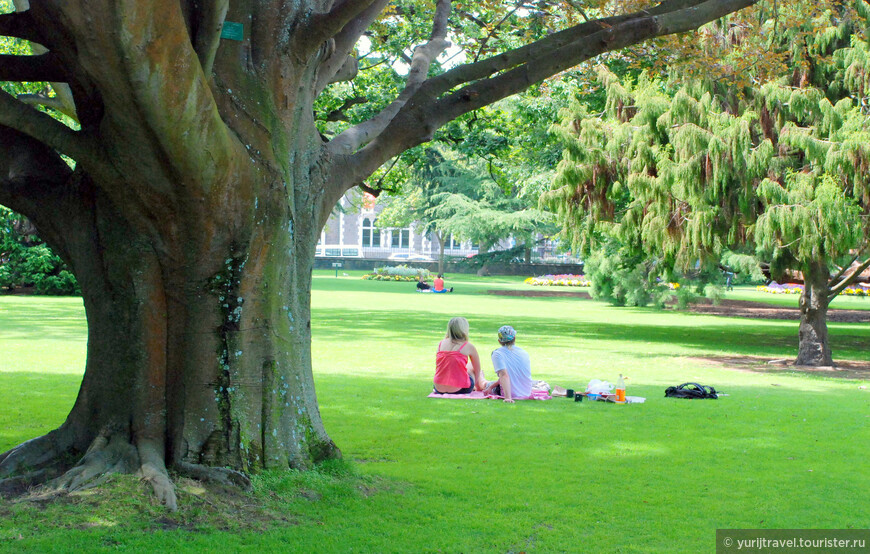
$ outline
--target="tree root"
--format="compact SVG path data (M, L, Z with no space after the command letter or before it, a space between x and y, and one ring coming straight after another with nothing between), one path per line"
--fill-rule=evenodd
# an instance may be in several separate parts
M25 442L0 455L0 480L24 473L32 473L48 466L57 465L60 457L73 448L73 440L72 433L64 426L63 426L45 435Z
M142 478L150 483L159 501L171 511L177 511L177 501L174 486L168 474L165 464L162 446L150 440L139 440L138 445L138 450L140 465L139 474Z
M136 453L134 448L125 437L118 434L110 434L103 431L92 443L85 454L75 466L59 477L48 484L58 490L76 491L85 488L89 485L94 486L103 481L105 475L115 473L130 473L132 468L136 463Z
M0 496L18 496L25 493L34 487L44 483L56 475L57 472L47 468L15 476L0 480Z
M99 485L110 475L116 473L135 473L150 483L158 500L171 511L177 510L177 500L173 484L170 479L163 460L162 448L154 441L143 439L138 440L136 446L130 441L126 433L113 433L103 432L93 442L77 465L48 484L53 490L72 492L89 488Z
M65 464L67 455L75 450L71 438L73 433L56 431L24 443L0 456L0 495L22 495L35 486L45 484L45 488L34 497L40 499L99 486L113 473L134 473L151 485L158 500L171 511L177 510L177 496L165 463L163 445L161 441L142 438L131 440L129 432L106 428L94 439L81 459L71 468ZM250 479L243 473L231 469L179 462L173 466L181 474L200 481L212 482L249 491L252 487Z
M250 479L241 472L227 468L206 466L198 464L193 464L185 462L178 462L174 466L180 474L187 476L200 481L213 482L219 483L228 486L239 488L245 491L250 491L252 487Z

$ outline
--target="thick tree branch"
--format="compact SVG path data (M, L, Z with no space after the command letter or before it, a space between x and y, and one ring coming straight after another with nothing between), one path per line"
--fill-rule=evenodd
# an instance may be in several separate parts
M440 53L450 45L446 39L447 23L451 6L450 0L438 0L434 17L432 34L429 41L415 49L405 87L396 99L376 116L369 120L347 130L336 137L329 145L330 151L335 154L349 155L381 133L395 116L415 94L426 79L430 65Z
M851 272L848 277L845 278L835 286L831 288L828 294L828 299L833 299L850 285L855 282L862 273L870 267L870 258L868 258Z
M54 54L49 53L33 56L7 55L0 55L0 81L34 82L45 81L56 81L61 82L67 80L63 68Z
M74 110L70 110L62 98L58 96L50 97L38 92L37 94L21 94L17 96L18 100L25 104L33 106L46 106L66 115L74 119L76 118L76 113Z
M66 76L61 79L47 79L55 93L55 99L42 105L49 105L78 122L79 120L74 97ZM12 0L16 11L15 16L31 23L27 24L37 29L31 41L31 50L34 55L38 56L50 53L49 49L42 44L43 41L41 36L38 32L38 25L31 20L30 8L30 4L29 0ZM31 105L29 99L21 98L27 95L19 95L19 99Z
M325 121L348 121L348 117L345 113L346 110L355 105L367 102L367 98L363 96L356 96L346 100L341 107L338 108L329 113L324 117Z
M643 12L603 19L581 24L531 44L482 61L458 67L426 81L376 137L368 137L368 144L354 156L348 167L354 173L349 182L361 180L385 161L403 150L430 139L434 130L459 116L526 89L532 85L604 52L615 50L652 38L695 28L730 13L753 4L758 0L672 0ZM443 97L444 93L461 85L467 85ZM347 150L337 150L336 154L350 154Z
M206 75L191 42L178 5L167 2L166 9L157 10L152 6L131 1L126 4L127 17L118 32L119 59L110 62L121 64L124 72L120 77L127 81L122 89L129 98L107 108L119 122L134 117L138 120L133 128L146 129L156 138L154 143L176 178L204 192L219 183L238 153L240 144L230 133L219 112ZM101 80L120 76L105 74L96 85L99 89L110 90L118 84ZM124 140L125 128L112 129L119 134L112 140ZM154 40L153 29L160 29L160 40Z
M229 0L211 0L202 3L197 15L197 25L196 36L194 40L194 47L205 75L209 78L211 74L216 54L220 41L220 37L223 25L229 6Z
M334 38L333 51L318 69L318 76L314 94L319 95L329 83L352 79L356 74L358 67L357 61L351 54L357 42L365 31L384 9L388 3L388 0L374 0L370 6L343 27Z
M18 13L0 14L0 36L6 36L18 38L34 42L38 42L41 37L28 12L20 12Z
M330 11L312 15L294 34L299 39L291 45L291 50L299 50L303 52L310 52L317 48L326 41L339 35L345 27L366 11L375 3L382 3L378 0L346 0L335 3Z
M85 162L95 162L95 155L84 136L64 125L50 116L31 107L19 101L4 91L0 91L0 124L21 132L78 161Z
M742 2L729 0L667 0L652 8L639 12L603 18L583 23L553 34L525 46L473 63L460 66L429 80L425 86L431 96L435 97L457 86L490 76L521 65L534 63L548 58L567 46L580 44L583 39L617 27L622 24L651 16L660 16L693 9L702 4L738 4L735 8L711 19L704 21L698 19L695 28L724 15L755 3L759 0L746 0ZM668 33L659 33L654 36L660 36Z
M35 211L49 201L45 193L46 189L55 189L64 185L68 180L72 172L70 168L53 149L33 138L7 127L0 126L0 203L33 219L37 215Z
M838 273L831 277L831 282L834 283L838 282L842 277L848 270L860 257L860 252L854 256L848 263L843 265L838 272Z

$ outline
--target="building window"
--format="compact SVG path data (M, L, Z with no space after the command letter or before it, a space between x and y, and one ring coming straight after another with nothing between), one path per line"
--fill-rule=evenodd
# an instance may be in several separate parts
M368 218L364 218L362 225L362 247L380 247L380 230L375 226L376 220L372 220Z
M452 249L456 250L461 248L461 241L452 235L450 235L445 245L445 249Z
M391 248L409 248L410 242L410 229L393 229L391 232Z

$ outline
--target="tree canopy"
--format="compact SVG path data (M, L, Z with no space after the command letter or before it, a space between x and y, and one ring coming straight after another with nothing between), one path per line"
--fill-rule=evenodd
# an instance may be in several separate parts
M702 79L666 81L643 74L635 83L601 68L598 79L607 92L606 108L602 114L590 114L578 101L557 130L566 147L559 174L546 200L558 210L577 246L589 251L599 232L608 233L662 259L665 267L689 268L697 263L717 264L728 250L751 244L757 248L759 258L769 261L777 274L788 268L802 272L805 280L804 323L816 311L823 322L827 303L870 264L870 179L867 169L870 158L870 129L867 106L868 43L860 23L867 14L865 5L859 3L855 12L819 17L815 34L795 37L816 54L813 73L790 74L748 86L735 81L738 90L724 90ZM831 364L824 328L802 334L799 362ZM840 273L829 283L829 267L845 267L858 258L864 263ZM812 79L823 79L815 87ZM820 304L810 306L816 296Z

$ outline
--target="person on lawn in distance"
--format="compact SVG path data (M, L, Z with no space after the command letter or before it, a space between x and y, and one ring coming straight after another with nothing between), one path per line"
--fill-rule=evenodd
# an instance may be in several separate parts
M448 323L446 336L438 344L436 355L436 369L434 379L434 392L440 394L468 394L475 390L481 390L488 385L482 374L479 354L474 346L468 341L469 327L468 321L462 317L454 317Z
M453 287L449 288L450 289L445 289L443 276L440 272L434 280L434 292L438 293L442 293L453 292Z
M531 397L533 384L530 368L530 357L526 351L515 345L516 333L515 329L508 324L500 328L498 332L498 341L501 346L492 352L492 363L499 381L490 382L483 392L504 397L504 402L513 403L515 399L526 399Z
M421 292L431 292L431 287L426 281L422 273L418 274L418 281L416 285L417 290Z

